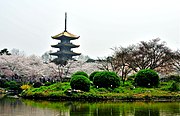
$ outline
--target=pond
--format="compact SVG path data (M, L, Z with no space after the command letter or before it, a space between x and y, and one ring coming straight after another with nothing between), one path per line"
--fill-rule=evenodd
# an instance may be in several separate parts
M5 97L0 97L0 116L180 116L180 102L74 102L68 101L70 102L65 102L41 101L29 100L21 99L17 99Z

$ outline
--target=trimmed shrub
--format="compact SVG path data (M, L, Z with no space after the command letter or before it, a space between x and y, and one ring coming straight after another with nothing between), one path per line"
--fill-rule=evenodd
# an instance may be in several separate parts
M82 75L88 78L88 74L86 72L80 71L75 72L73 75Z
M95 86L99 87L99 88L103 87L104 88L110 88L108 87L113 88L115 88L120 86L120 79L117 75L116 73L107 71L100 71L102 72L97 72L94 76L93 82Z
M141 71L137 72L135 79L135 82L137 86L146 87L157 87L159 83L159 77L157 73L158 72L153 71L155 70L149 69L142 69L144 70L139 70Z
M90 80L86 77L82 75L72 75L70 83L71 88L73 89L85 91L89 91L90 89Z
M89 77L90 81L93 81L94 75L100 71L95 71L91 73Z

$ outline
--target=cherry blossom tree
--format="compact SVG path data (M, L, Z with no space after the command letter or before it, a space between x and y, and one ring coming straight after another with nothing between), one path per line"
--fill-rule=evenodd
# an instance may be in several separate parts
M68 61L68 62L66 66L60 68L62 69L58 69L58 65L55 64L50 62L49 63L45 63L42 58L34 55L28 56L22 56L11 54L13 55L1 55L0 58L0 73L1 75L5 75L7 77L12 77L17 76L22 80L20 81L25 81L25 82L33 80L34 81L38 81L39 79L46 78L53 80L59 81L63 78L72 76L71 75L71 74L77 71L84 71L88 73L89 74L94 71L97 70L98 70L98 64L96 63L87 63L83 61L72 61L74 60ZM59 78L59 71L61 74L61 78Z

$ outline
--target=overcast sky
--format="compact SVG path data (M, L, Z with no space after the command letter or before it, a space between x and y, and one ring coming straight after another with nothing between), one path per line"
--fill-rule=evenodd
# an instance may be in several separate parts
M132 44L136 44L142 41L148 41L155 38L159 37L161 40L166 42L168 47L175 50L180 48L180 0L0 0L0 49L7 48L10 50L14 48L24 51L28 55L34 54L41 56L45 52L51 50L57 51L56 49L49 47L53 44L57 44L59 42L50 38L53 36L64 31L64 15L66 11L68 16L67 23L67 30L72 33L81 37L77 40L71 41L75 44L79 44L81 46L73 51L79 52L92 58L107 56L112 54L112 50L110 48L121 46L125 47Z

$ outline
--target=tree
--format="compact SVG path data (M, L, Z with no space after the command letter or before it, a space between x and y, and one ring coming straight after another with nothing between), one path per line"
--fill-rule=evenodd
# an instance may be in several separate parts
M113 59L113 57L109 56L108 57L102 58L98 58L97 62L100 64L98 67L100 70L113 71L114 71L114 66L112 61Z
M0 55L11 55L11 53L8 53L10 52L6 49L8 48L5 48L0 51Z
M18 50L20 49L13 48L11 51L11 53L12 55L25 56L25 52L23 51Z
M130 64L130 59L133 49L134 51L134 46L130 46L126 48L121 46L117 48L117 47L111 49L115 52L114 53L112 56L106 57L103 59L98 58L98 63L101 64L98 68L101 70L112 71L121 76L121 78L123 82L124 83L127 78L127 75L132 72L132 69L133 68L132 65L133 65L132 62ZM131 69L130 67L131 67L132 67Z
M0 69L2 74L6 74L7 76L11 74L11 76L16 75L18 75L18 77L21 77L22 81L28 81L29 79L32 80L36 80L37 78L44 77L49 77L54 78L52 77L57 77L58 73L56 72L58 72L55 64L51 63L45 64L40 57L34 56L34 55L26 57L25 56L11 55L3 55L1 56L0 57Z
M80 61L70 61L73 63L69 63L65 68L65 73L68 69L67 75L69 76L73 73L79 71L83 71L87 73L88 74L90 74L95 71L99 70L98 66L99 68L100 66L100 64L92 62L87 62L83 63Z
M134 46L130 46L126 48L121 46L122 47L117 48L117 47L113 49L114 53L112 59L112 66L115 72L121 76L123 83L124 83L126 79L128 74L132 72L132 68L130 68L132 64L130 63L129 62L129 58L131 57L130 55L132 51L133 47Z
M78 59L76 60L80 61L85 62L89 59L91 58L87 55L84 55L82 54L76 58Z
M129 47L125 48L120 47L119 49L115 49L114 52L115 52L114 59L116 63L114 64L120 64L118 65L123 67L121 69L122 71L123 72L127 72L125 71L122 70L126 67L127 67L130 69L131 69L136 72L142 69L152 69L156 70L160 72L165 72L170 71L171 68L172 70L172 64L175 53L174 51L167 47L165 42L161 42L160 44L160 39L158 38L151 40L148 42L142 41L137 45L133 45Z
M159 43L160 41L159 37L148 42L142 41L137 45L135 50L133 51L131 55L130 60L131 61L133 65L132 66L133 69L138 69L138 70L145 69L149 69L147 68L154 69L155 69L159 67L163 68L164 67L168 65L170 65L173 54L174 54L173 51L166 46L165 42Z
M52 59L52 56L49 54L52 53L52 50L50 50L46 52L40 57L42 58L44 63L50 63L48 62L52 61L53 57Z
M50 62L45 64L41 57L35 56L36 55L28 56L10 55L0 55L0 75L3 76L5 75L5 77L11 77L15 75L17 75L21 80L22 81L38 80L41 78L52 79L50 80L58 81L62 79L60 78L59 77L59 71L62 78L63 77L70 77L71 74L77 71L83 71L88 73L89 74L94 71L99 69L97 68L99 65L99 64L92 62L94 63L82 63L79 61L77 61L69 60L67 65L58 69L58 66L55 64Z
M180 74L180 51L178 49L175 53L175 54L172 60L173 60L173 67L175 71L179 74Z

